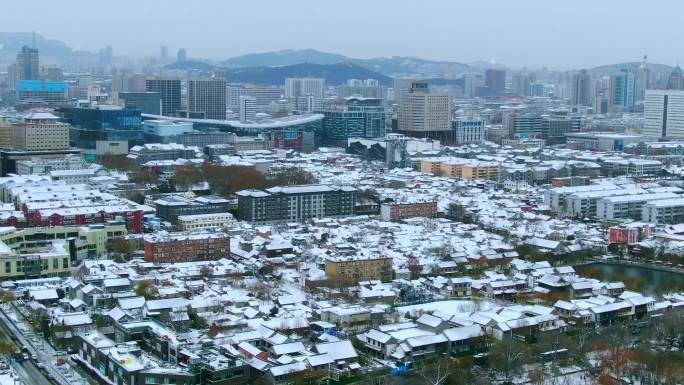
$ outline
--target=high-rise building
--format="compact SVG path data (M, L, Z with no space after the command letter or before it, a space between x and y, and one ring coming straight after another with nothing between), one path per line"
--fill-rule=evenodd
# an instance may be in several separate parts
M348 79L346 85L337 87L337 93L338 99L342 99L353 96L358 96L370 98L374 98L387 99L387 87L380 86L378 81L374 79L358 80L360 79Z
M644 125L642 133L647 136L655 138L661 138L684 139L684 91L676 90L646 90L644 105Z
M464 85L463 87L464 95L471 98L476 96L478 88L482 87L483 83L483 79L482 75L478 74L465 74L463 77L463 81Z
M250 85L229 85L227 89L228 107L234 110L239 110L239 100L241 96L250 96L256 99L257 112L267 112L273 102L276 102L282 99L282 90L277 87L260 86Z
M446 93L431 93L429 89L427 81L413 81L410 91L402 97L402 103L399 108L398 115L398 131L409 136L420 137L428 137L448 142L451 142L451 96Z
M622 74L611 77L611 99L613 108L622 111L633 112L635 108L636 80L636 73L630 68L620 70Z
M112 65L113 59L113 51L111 46L107 46L99 51L99 57L100 65L104 67L108 67Z
M167 59L168 57L168 46L164 45L160 46L160 55L161 59Z
M289 99L292 98L302 97L307 95L311 95L315 98L322 99L324 95L325 81L321 78L286 78L285 83L285 97Z
M205 119L226 120L226 96L227 84L225 78L212 78L210 79L197 79L188 81L188 112L194 114L203 113Z
M17 72L16 77L17 81L26 80L35 80L39 79L39 53L37 49L26 46L23 46L20 52L18 53L16 63L16 70Z
M176 116L181 107L181 81L178 79L146 79L146 91L159 93L161 96L161 104L162 102L161 114L165 116Z
M684 90L684 76L678 64L672 71L668 79L667 88L669 90Z
M512 78L512 91L515 95L522 96L530 96L530 85L533 78L528 74L515 74Z
M394 81L393 91L394 93L394 100L397 104L401 105L403 101L403 97L410 92L412 83L416 81L416 79L400 78L395 78Z
M180 48L177 53L177 62L185 62L187 59L187 53L185 49L184 48Z
M485 71L485 86L488 87L493 94L502 94L505 90L506 71L504 70L489 69Z
M253 121L255 120L257 107L256 102L256 98L249 96L241 96L239 100L239 118L241 122Z
M637 96L638 100L644 100L645 96L645 91L651 88L651 73L650 68L647 61L647 55L643 55L643 60L639 67L639 71L637 81Z
M117 97L123 104L126 109L135 109L140 111L141 113L155 115L161 115L162 102L160 93L154 92L120 92Z
M321 110L316 112L324 115L323 124L323 131L324 141L329 145L346 145L349 138L375 138L384 137L385 131L385 110L383 106L382 99L376 98L350 97L346 99L345 108L330 108Z
M591 105L590 96L590 75L586 69L582 69L577 73L573 75L573 85L571 103L575 106L587 106Z

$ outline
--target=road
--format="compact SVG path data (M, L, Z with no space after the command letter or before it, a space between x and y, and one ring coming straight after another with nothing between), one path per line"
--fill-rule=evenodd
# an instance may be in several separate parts
M18 363L16 363L13 367L16 374L23 380L24 384L29 385L54 385L51 381L47 379L41 371L36 367L34 363L29 360Z
M40 345L35 344L26 336L22 330L30 330L28 326L19 327L21 315L11 309L4 306L0 306L0 327L6 330L9 334L17 337L19 345L26 348L30 355L35 355L38 361L44 365L45 370L53 376L55 382L61 385L72 385L85 383L81 376L72 369L68 377L54 366L54 350L51 345L40 338ZM38 382L48 384L53 384L35 365L33 362L25 362L20 365L24 370L24 375L28 375L28 377L22 376L26 384L33 384Z

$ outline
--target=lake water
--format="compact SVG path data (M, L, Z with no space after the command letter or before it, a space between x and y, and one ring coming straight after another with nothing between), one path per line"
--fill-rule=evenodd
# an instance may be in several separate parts
M575 269L579 275L585 276L585 275L605 281L610 281L623 280L625 277L642 286L641 292L651 295L656 295L661 293L665 293L676 287L682 287L684 284L684 275L671 272L645 268L636 266L601 263L588 265L576 266Z

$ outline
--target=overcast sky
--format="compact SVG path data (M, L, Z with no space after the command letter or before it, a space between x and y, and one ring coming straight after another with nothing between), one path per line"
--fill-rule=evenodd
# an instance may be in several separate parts
M681 24L684 13L684 1L677 0L407 0L134 0L0 0L0 31L37 32L49 38L61 40L74 48L96 51L109 44L117 55L158 56L160 44L168 45L171 56L181 47L187 48L188 56L222 59L247 53L275 50L312 48L362 58L397 55L463 62L481 60L498 62L510 65L567 69L638 60L647 53L650 61L674 65L684 44L684 29Z

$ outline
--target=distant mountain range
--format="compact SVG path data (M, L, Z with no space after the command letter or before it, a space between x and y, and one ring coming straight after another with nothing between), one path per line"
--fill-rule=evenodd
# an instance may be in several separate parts
M605 65L592 68L591 72L597 75L614 75L620 73L621 69L632 68L638 68L641 64L641 62L625 62L627 63L622 63ZM647 63L652 73L659 72L671 72L674 67L668 65L653 63Z
M285 79L289 77L311 77L324 78L327 85L340 85L345 83L349 79L368 79L370 78L378 80L381 85L390 86L393 84L393 79L382 74L367 69L355 64L347 62L332 64L320 64L306 63L283 66L271 67L260 67L233 69L228 69L228 77L230 82L243 83L250 83L268 85L281 85L285 83Z
M218 63L208 61L196 60L170 64L164 67L170 70L183 70L199 72L209 72L218 67L227 67L230 82L248 82L258 84L275 84L282 85L285 77L306 76L324 77L329 85L343 84L349 78L363 79L372 78L379 80L381 84L390 86L393 78L417 78L430 79L430 83L436 85L460 85L459 78L465 73L481 73L488 68L507 68L503 65L489 63L484 61L465 63L427 60L414 57L403 57L397 56L384 58L362 59L350 58L343 55L310 49L286 50L250 54L234 57ZM61 41L48 39L39 34L35 34L35 43L40 52L42 64L75 65L85 69L99 61L96 53L74 50ZM33 46L33 38L32 33L0 32L0 67L15 61L17 53L23 45ZM600 76L619 73L622 68L639 66L640 62L629 62L595 67L590 70ZM672 66L653 63L649 63L652 72L671 72Z
M366 69L392 77L419 77L428 78L432 77L453 78L463 73L481 71L480 66L473 66L463 63L425 60L413 57L400 57L365 59L350 58L339 54L325 52L311 49L303 50L287 50L243 55L226 60L224 64L229 68L270 67L291 65L304 63L313 64L335 64L345 62L353 63Z
M324 52L311 49L305 49L303 50L285 50L261 53L248 54L231 58L222 63L229 68L269 67L276 66L285 66L304 63L319 64L334 64L350 60L343 55Z
M35 34L35 41L36 47L40 50L41 62L45 64L75 63L84 61L89 62L95 61L97 57L94 53L83 51L74 50L61 41L48 39L39 34ZM18 53L24 45L31 47L33 44L33 33L11 32L0 32L0 62L14 62Z

